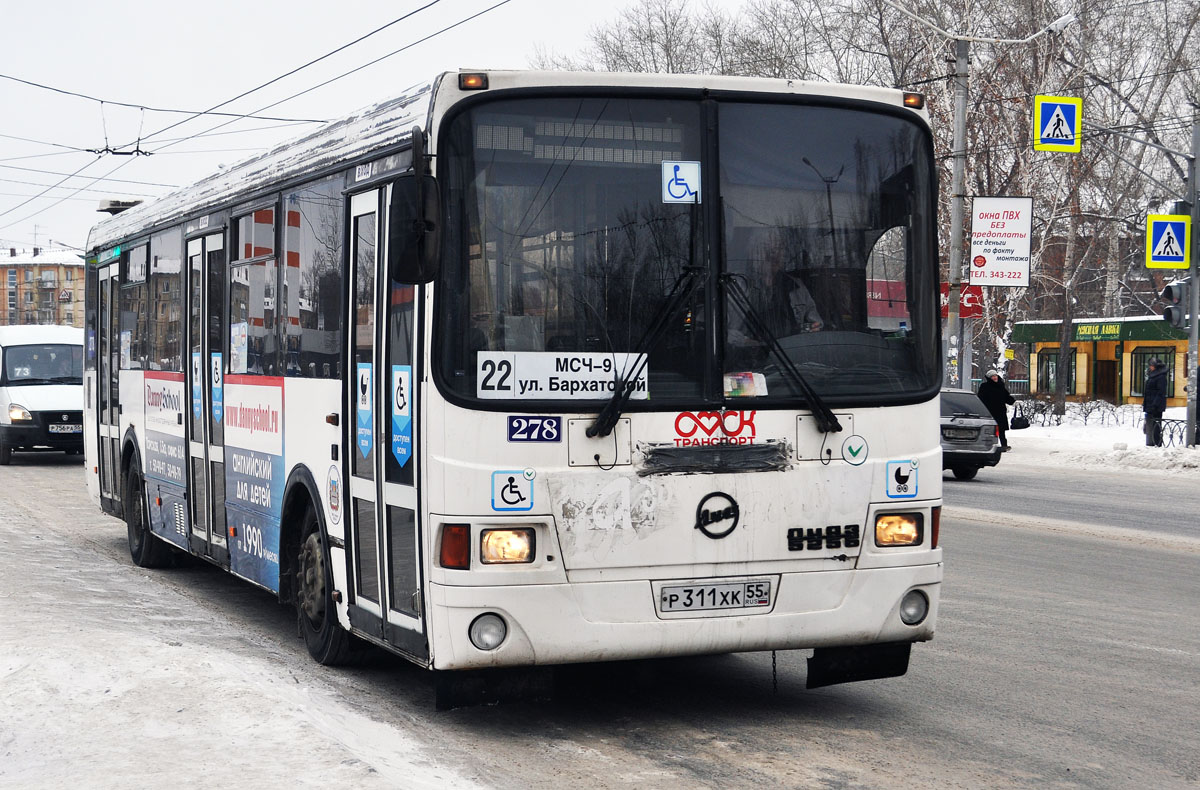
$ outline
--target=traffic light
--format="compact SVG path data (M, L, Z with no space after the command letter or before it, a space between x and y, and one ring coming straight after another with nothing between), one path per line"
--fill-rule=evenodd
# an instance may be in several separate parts
M1189 280L1178 280L1165 286L1160 296L1167 304L1163 313L1163 319L1172 326L1178 328L1184 328L1187 323L1186 319L1189 302L1188 297Z

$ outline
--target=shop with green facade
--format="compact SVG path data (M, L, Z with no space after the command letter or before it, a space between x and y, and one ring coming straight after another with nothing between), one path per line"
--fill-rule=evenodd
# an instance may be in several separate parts
M1168 370L1168 406L1186 406L1187 332L1168 325L1159 315L1133 318L1078 319L1073 322L1070 350L1072 368L1067 398L1074 401L1105 400L1115 404L1141 403L1143 388L1152 358L1161 358ZM1059 353L1060 320L1018 322L1014 328L1010 345L1026 344L1028 350L1030 395L1034 396L1054 394Z

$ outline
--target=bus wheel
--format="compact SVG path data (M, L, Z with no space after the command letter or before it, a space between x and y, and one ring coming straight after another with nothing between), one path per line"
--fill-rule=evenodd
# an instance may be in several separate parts
M346 663L352 658L352 636L338 622L332 595L332 578L329 567L329 556L316 516L310 507L305 509L300 550L297 560L296 587L295 597L300 628L310 655L321 665L337 665Z
M124 506L130 552L134 564L143 568L154 568L166 566L171 560L171 550L160 540L154 537L150 532L142 479L138 468L135 463L130 469L126 481L124 500Z
M0 465L10 465L12 454L12 447L0 443Z

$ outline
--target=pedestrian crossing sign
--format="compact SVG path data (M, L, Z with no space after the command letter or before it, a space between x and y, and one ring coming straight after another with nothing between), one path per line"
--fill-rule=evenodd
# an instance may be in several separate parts
M1146 267L1154 269L1188 269L1190 265L1190 249L1191 245L1190 228L1190 217L1186 215L1149 215L1147 219L1146 246Z
M1037 95L1034 104L1034 150L1064 152L1080 152L1081 146L1082 98L1077 98Z

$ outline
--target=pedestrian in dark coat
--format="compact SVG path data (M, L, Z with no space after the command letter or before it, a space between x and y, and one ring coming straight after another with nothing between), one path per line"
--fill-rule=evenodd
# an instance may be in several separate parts
M1006 406L1015 403L1015 398L1010 394L998 372L994 370L989 370L979 388L977 394L997 424L999 431L999 438L1002 451L1008 451L1009 447L1005 436L1009 426Z
M1154 358L1149 361L1150 370L1143 388L1143 409L1145 416L1146 446L1162 446L1162 418L1166 407L1167 395L1167 370L1165 365L1161 360Z

